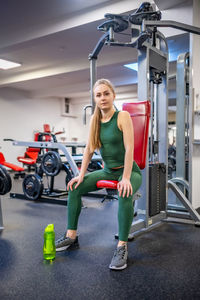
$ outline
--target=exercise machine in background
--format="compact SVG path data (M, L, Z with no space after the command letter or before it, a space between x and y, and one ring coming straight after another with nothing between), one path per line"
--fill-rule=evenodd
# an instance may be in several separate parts
M6 160L4 155L1 151L0 154L0 165L1 165L10 169L15 172L14 177L12 178L16 179L20 177L24 178L25 175L24 168L16 165L7 161Z
M77 166L72 156L67 149L64 144L52 142L53 141L29 142L17 141L13 141L13 145L20 146L37 149L43 153L39 161L37 161L37 166L34 173L26 175L22 184L24 195L20 193L14 192L10 193L10 197L32 200L40 200L40 201L53 203L66 205L66 200L57 198L66 195L66 191L59 191L54 188L54 178L63 168L66 173L66 181L68 181L74 176L78 175L79 171ZM50 176L50 181L48 181L46 190L44 188L43 181L43 177L44 173L46 175L47 181ZM64 155L65 159L67 163L63 163L61 160L60 154Z
M66 205L67 202L66 197L67 194L66 187L71 178L75 176L79 170L82 162L83 154L79 154L77 151L78 148L85 148L85 143L72 142L62 143L58 143L56 136L65 133L65 130L57 132L51 131L49 123L43 125L44 131L42 132L38 131L34 133L34 142L25 142L23 145L27 146L24 156L18 156L17 158L26 168L29 174L26 175L22 183L23 195L17 191L9 193L12 198L21 198L35 201L36 200L42 200L43 202L47 202ZM102 168L102 161L100 155L95 153L88 167L88 171L91 172ZM65 175L65 189L55 188L55 178L61 171L64 171ZM4 141L11 141L15 143L14 139L4 139ZM24 168L19 167L18 170L24 170ZM52 149L49 145L53 145ZM39 145L38 142L42 142Z
M19 156L18 155L17 160L27 167L29 172L31 169L31 167L35 169L36 169L38 161L40 161L40 157L45 153L45 149L41 149L32 147L28 147L25 152L23 156ZM57 137L57 135L65 133L65 132L64 128L63 131L55 132L50 130L50 125L48 124L44 124L43 127L43 132L40 132L38 131L34 133L34 141L42 141L51 142L51 141L56 143L57 141L56 135Z
M53 142L49 141L39 142L33 142L13 141L13 145L18 146L25 146L29 149L33 148L44 153L36 163L37 165L34 173L27 174L23 181L22 186L24 194L12 191L10 194L11 197L16 198L26 199L35 201L36 200L44 202L66 205L67 203L67 194L66 187L71 178L79 174L79 166L81 163L83 156L84 155L80 154L74 153L76 147L85 147L85 144L76 142L60 143ZM54 184L55 183L54 179L62 170L66 173L65 184L65 189L61 190L55 189ZM102 168L102 160L99 154L95 153L92 158L89 167L88 171L93 171ZM44 177L47 182L47 187L44 189ZM73 155L67 149L73 147Z

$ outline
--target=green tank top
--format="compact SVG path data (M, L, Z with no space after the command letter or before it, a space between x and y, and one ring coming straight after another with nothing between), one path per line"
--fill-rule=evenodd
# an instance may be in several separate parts
M101 145L100 151L102 158L104 162L104 167L109 168L113 168L118 167L124 165L125 147L124 148L123 136L123 132L118 128L117 123L117 119L119 111L116 111L108 122L104 123L101 123L100 132L100 137Z

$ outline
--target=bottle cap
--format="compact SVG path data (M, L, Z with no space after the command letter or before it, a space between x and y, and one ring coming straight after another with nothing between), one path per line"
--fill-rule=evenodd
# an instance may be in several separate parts
M45 232L50 232L54 231L54 224L47 224L49 225L45 228Z

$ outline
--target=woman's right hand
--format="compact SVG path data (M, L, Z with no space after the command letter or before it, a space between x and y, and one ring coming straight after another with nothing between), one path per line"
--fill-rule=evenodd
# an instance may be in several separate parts
M77 183L75 186L75 189L78 187L83 180L84 176L79 176L81 175L77 176L71 179L68 184L67 186L67 190L68 192L70 188L71 191L73 191L73 187L74 183L78 182Z

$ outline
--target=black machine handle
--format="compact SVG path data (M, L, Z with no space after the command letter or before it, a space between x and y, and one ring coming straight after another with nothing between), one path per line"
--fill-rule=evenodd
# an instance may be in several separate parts
M9 141L13 142L14 140L15 139L8 138L4 138L3 141Z

